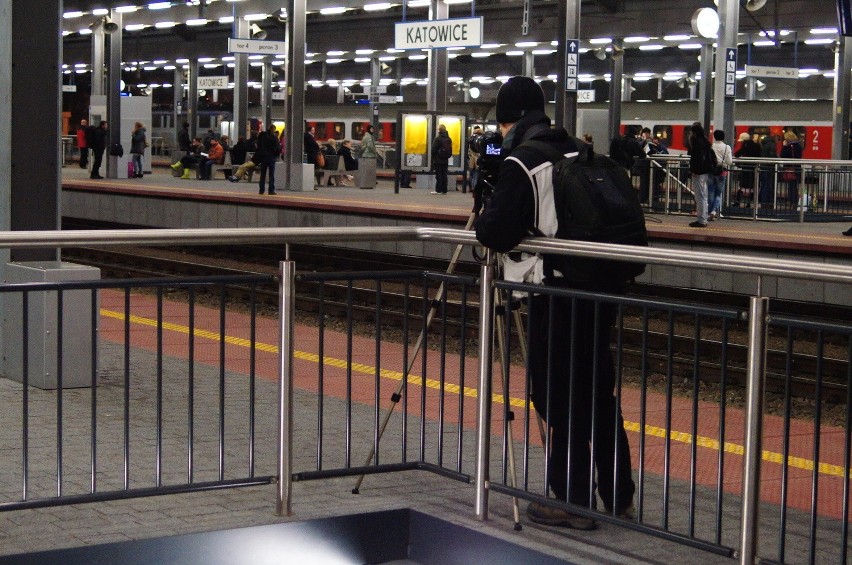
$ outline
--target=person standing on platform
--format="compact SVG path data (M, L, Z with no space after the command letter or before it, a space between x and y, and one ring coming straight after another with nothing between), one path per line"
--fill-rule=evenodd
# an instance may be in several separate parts
M92 136L92 141L91 150L93 154L93 164L90 176L91 179L103 179L99 172L102 162L103 155L107 147L108 133L108 121L101 121L99 125L95 130Z
M761 164L760 169L759 204L770 204L773 202L774 188L774 164ZM777 159L776 139L773 135L763 136L760 145L760 157L764 159Z
M711 145L705 134L702 124L696 123L691 126L689 139L690 145L688 153L690 157L690 172L692 176L692 185L697 215L697 219L689 224L690 227L706 227L708 222L708 178L712 169Z
M260 167L259 194L264 194L266 177L268 171L268 195L275 195L274 173L277 161L280 154L280 145L275 126L271 124L266 130L258 135L256 157Z
M798 186L801 180L801 165L785 165L782 174L782 180L786 181L787 189L787 199L792 210L796 210L799 199ZM779 157L789 159L801 159L803 154L803 149L797 134L791 128L784 132L784 142Z
M87 136L91 137L88 131L88 123L86 119L82 119L76 133L77 145L80 153L79 162L80 168L86 169L88 165L88 149Z
M432 159L432 167L435 173L435 190L431 194L447 194L448 188L448 173L449 161L453 153L452 141L449 137L445 124L438 124L438 133L432 143L431 149Z
M181 129L177 135L177 140L180 151L184 152L184 154L188 154L191 149L191 144L192 142L189 131L189 123L184 122Z
M307 126L304 135L303 139L306 162L314 165L315 187L321 185L321 180L323 176L323 172L321 167L317 167L317 156L320 151L319 145L315 138L315 128L311 126Z
M755 167L751 164L744 163L740 166L741 170L739 174L739 185L737 193L737 200L739 206L749 190L753 195L754 186L754 175ZM739 148L733 155L738 158L744 157L753 158L757 158L761 157L761 148L751 137L747 132L742 132L738 138L738 142L741 144Z
M376 147L375 140L373 135L374 129L373 125L368 125L362 137L359 152L359 158L369 159L376 159L378 155Z
M483 129L478 125L473 128L472 133L468 141L468 165L469 175L468 180L471 191L475 190L478 180L477 162L480 155L474 149L474 143L479 136L483 135Z
M552 432L547 482L556 499L587 508L594 507L593 496L596 487L607 511L625 519L632 519L635 486L631 474L630 450L621 411L614 395L615 374L610 344L617 311L612 304L568 297L550 297L532 294L528 305L530 325L528 352L532 400L538 413L545 419ZM547 143L564 154L578 154L582 142L571 137L563 127L553 127L544 111L545 97L539 85L529 77L515 75L502 85L497 96L496 117L504 139L502 153L509 156L502 162L496 186L476 224L476 238L484 245L500 253L508 253L532 232L552 237L559 228L553 205L553 166L543 154L519 145L530 139ZM519 264L511 254L504 256L504 279L515 281L600 291L622 292L624 284L609 280L590 285L566 281L555 276L545 279L542 256L524 256ZM595 520L533 501L527 508L528 518L537 523L587 530L598 527ZM593 480L592 462L596 470L597 480ZM594 460L590 443L594 436Z
M143 174L142 157L148 144L146 136L146 129L141 122L135 122L134 128L131 135L130 153L132 158L133 170L132 178L142 178Z
M712 148L716 155L717 163L723 167L721 174L714 174L712 171L708 178L708 198L709 220L713 221L717 218L722 218L721 209L723 195L725 191L726 182L732 162L732 152L730 147L724 141L725 135L723 130L714 130L713 134L714 140Z

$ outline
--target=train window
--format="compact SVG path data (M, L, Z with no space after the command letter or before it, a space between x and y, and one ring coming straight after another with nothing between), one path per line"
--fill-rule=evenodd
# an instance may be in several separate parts
M653 133L654 137L658 138L667 146L671 144L672 134L672 127L668 125L653 125Z
M326 121L320 121L311 123L316 129L315 139L319 140L324 140L329 139L342 140L345 136L345 126L344 122Z

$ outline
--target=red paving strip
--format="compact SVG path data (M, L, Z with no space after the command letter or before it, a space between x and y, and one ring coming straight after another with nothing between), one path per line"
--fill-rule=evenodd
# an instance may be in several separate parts
M458 355L446 355L443 382L441 378L439 353L431 349L427 354L427 378L425 390L419 377L423 364L418 357L409 376L408 416L420 416L420 393L426 394L426 417L436 419L442 390L445 404L445 423L459 423L472 430L476 419L477 360L469 355L465 360L465 383L459 388L460 361ZM401 344L381 342L381 357L377 363L374 338L352 336L352 401L373 407L377 397L383 414L391 394L398 389L403 373ZM195 363L219 367L220 335L225 334L226 370L248 375L250 364L250 320L247 314L228 311L224 331L220 333L219 310L197 306L195 312ZM844 475L843 466L844 431L838 427L823 426L820 430L819 514L837 519L842 516ZM788 506L809 512L813 474L813 424L795 419L792 423L788 475ZM695 483L713 488L717 483L719 411L719 404L700 401ZM672 399L669 468L671 478L690 481L692 403L688 398ZM766 415L764 425L764 454L761 495L765 502L781 504L783 419ZM649 391L646 398L644 465L647 472L662 475L665 468L665 396ZM344 333L325 330L324 337L323 394L344 399L347 385L347 340ZM295 330L294 386L301 390L318 391L318 328L300 325ZM726 409L724 491L734 494L740 493L744 423L742 409ZM156 352L156 300L153 295L131 295L130 346ZM189 341L187 304L164 300L163 355L187 358ZM260 379L276 380L278 370L278 321L273 319L257 317L256 373ZM124 344L124 293L109 290L100 292L102 315L100 332L102 339ZM634 467L639 465L641 396L637 388L623 388L622 399L625 426L630 434ZM509 390L510 403L517 413L514 430L516 441L523 437L524 390L518 386ZM501 434L503 410L499 366L495 366L493 432ZM510 383L523 383L523 368L513 366ZM531 443L540 444L535 424L530 431ZM419 328L412 329L412 343ZM377 378L376 366L382 367Z

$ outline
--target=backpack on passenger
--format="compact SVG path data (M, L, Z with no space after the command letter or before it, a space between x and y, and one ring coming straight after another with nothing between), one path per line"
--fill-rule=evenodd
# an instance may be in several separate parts
M440 137L439 140L440 146L439 144L438 155L440 158L449 160L452 156L452 140L448 137Z
M595 154L590 147L578 139L574 139L575 146L582 148L577 158L568 158L548 143L532 139L523 143L553 163L553 191L558 225L556 237L560 239L642 246L648 246L644 215L637 194L623 168L611 158ZM544 255L544 275L550 280L554 275L553 270L558 270L566 281L603 289L619 288L645 271L645 263L615 261L563 255Z

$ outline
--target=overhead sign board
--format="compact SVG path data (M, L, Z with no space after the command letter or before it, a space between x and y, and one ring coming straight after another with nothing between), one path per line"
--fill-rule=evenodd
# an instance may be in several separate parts
M565 90L577 92L578 88L579 62L579 45L580 43L578 39L567 39L565 43L566 54L565 65L565 77L566 81Z
M463 18L395 23L395 49L412 49L459 47L476 47L482 45L483 31L483 17L475 17L471 18Z
M595 90L591 89L584 90L577 90L577 103L589 103L595 101Z
M797 79L798 77L798 69L794 67L773 67L767 66L745 65L746 77L778 78Z
M229 76L199 76L197 79L197 88L202 89L227 89L229 82Z
M280 91L276 92L272 92L271 96L272 100L286 100L286 92Z
M66 92L71 93L77 92L77 86L73 84L63 84L62 87L62 92Z
M263 54L286 54L286 42L280 41L258 40L248 39L228 38L228 48L229 52L234 53Z
M726 56L725 63L726 67L725 76L725 97L728 98L735 97L736 89L737 50L734 48L726 48Z

